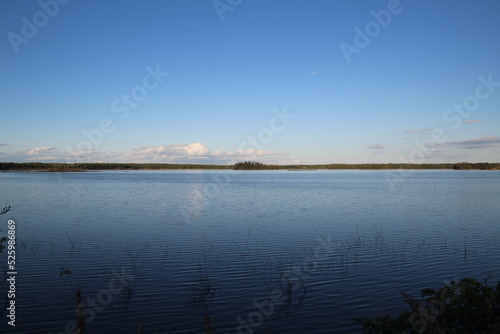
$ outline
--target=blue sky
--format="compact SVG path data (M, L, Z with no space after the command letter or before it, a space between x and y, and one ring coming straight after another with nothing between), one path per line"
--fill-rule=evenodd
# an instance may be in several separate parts
M0 1L0 161L81 162L85 161L122 162L229 163L248 159L272 163L344 163L500 161L500 19L500 2L495 0L471 1L392 0L388 1L223 0L119 1L43 0L37 1Z

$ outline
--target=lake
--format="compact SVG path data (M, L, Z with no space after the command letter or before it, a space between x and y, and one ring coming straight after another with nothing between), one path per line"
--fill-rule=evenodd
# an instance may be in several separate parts
M8 219L16 221L16 331L6 325L7 261L5 251L0 257L2 272L0 309L0 332L31 333L70 333L76 319L76 292L83 299L87 333L139 333L185 333L361 333L361 328L351 317L375 317L381 312L395 314L407 308L399 291L416 295L425 287L439 288L452 280L464 277L500 279L500 172L438 170L406 172L397 184L387 182L387 171L190 171L92 171L80 173L0 173L0 206L12 205L14 210L0 217L1 234L6 235ZM60 267L71 272L62 276Z

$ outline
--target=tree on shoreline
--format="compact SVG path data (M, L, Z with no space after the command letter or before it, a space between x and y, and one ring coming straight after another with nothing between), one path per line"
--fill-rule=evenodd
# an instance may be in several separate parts
M275 165L267 165L260 162L250 161L245 161L243 162L239 162L234 164L233 169L236 170L262 170L277 169L281 169L281 166Z

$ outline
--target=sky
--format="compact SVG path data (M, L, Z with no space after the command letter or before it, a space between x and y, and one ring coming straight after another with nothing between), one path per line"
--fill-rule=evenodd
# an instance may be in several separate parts
M392 0L388 1L322 0L137 0L129 1L107 0L1 0L0 8L0 162L147 162L229 164L245 160L279 164L388 163L500 162L500 2L496 0Z

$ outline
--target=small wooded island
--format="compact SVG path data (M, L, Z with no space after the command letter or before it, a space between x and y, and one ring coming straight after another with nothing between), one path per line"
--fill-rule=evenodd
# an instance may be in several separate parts
M466 162L454 163L421 164L399 163L382 163L378 164L374 163L358 164L329 164L307 165L270 165L259 162L251 161L245 161L229 165L201 164L180 164L158 163L52 163L34 162L24 163L0 162L0 171L33 171L56 172L79 172L93 170L185 170L189 169L204 170L220 170L224 169L243 170L348 170L355 169L358 170L371 170L424 169L443 169L466 170L500 170L500 163L470 163Z

